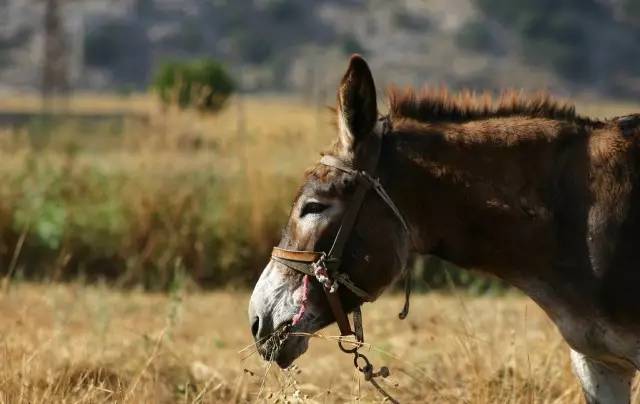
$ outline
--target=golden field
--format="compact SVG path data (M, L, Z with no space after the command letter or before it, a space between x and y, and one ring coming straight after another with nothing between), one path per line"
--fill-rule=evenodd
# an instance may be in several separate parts
M340 352L331 337L337 335L337 329L330 327L312 340L309 351L289 370L283 371L260 360L252 348L246 310L249 294L229 292L191 293L178 289L168 294L114 291L101 286L61 285L34 285L17 283L0 296L0 361L0 403L88 403L107 402L130 403L198 403L275 402L283 403L382 402L382 397L353 370L351 357ZM411 315L404 321L397 320L397 313L402 304L401 296L391 296L364 306L365 336L371 346L366 353L376 366L387 365L392 374L380 384L399 402L455 403L575 403L581 400L579 387L571 372L566 345L544 314L529 300L514 293L499 298L472 297L460 292L414 296Z
M87 125L71 121L37 122L20 129L0 129L0 304L0 403L81 403L374 402L383 400L353 369L350 357L340 352L332 338L338 331L331 327L312 340L310 351L291 369L283 371L262 362L253 351L246 313L248 298L247 287L261 269L287 215L290 202L303 171L334 136L331 113L323 106L311 105L295 98L249 97L234 101L216 117L162 109L148 96L112 97L79 95L66 102L67 110L86 113L128 111L148 115L148 122L126 120L122 123ZM376 366L387 365L392 375L381 383L399 402L460 403L573 403L582 400L577 383L570 372L567 348L552 325L534 303L512 291L501 297L475 297L461 291L414 296L408 321L396 319L403 300L394 294L364 307L366 340L372 344L368 355ZM602 117L640 111L638 106L619 103L582 102L579 111ZM38 111L39 103L36 97L0 98L0 111Z

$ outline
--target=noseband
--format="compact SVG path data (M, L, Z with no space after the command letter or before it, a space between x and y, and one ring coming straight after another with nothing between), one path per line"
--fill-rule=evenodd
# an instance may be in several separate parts
M352 282L347 273L340 270L345 246L352 232L365 197L369 190L373 189L383 202L388 206L400 223L404 231L409 234L407 222L378 179L365 170L359 170L334 156L326 155L321 158L320 163L343 172L353 177L357 185L351 201L343 217L329 252L291 250L274 247L272 254L273 260L301 273L315 278L321 283L331 309L340 330L342 336L356 336L356 347L348 349L339 342L340 347L343 351L356 354L355 363L356 367L364 371L357 363L359 358L363 358L367 364L363 367L370 366L365 357L357 353L358 347L364 342L362 330L361 315L359 305L354 312L354 330L352 330L348 317L339 298L337 291L339 285L343 285L363 302L369 302L374 299L369 293ZM380 153L382 136L390 132L390 121L388 116L380 119L382 126L381 135L377 135L377 155L372 165L374 171L377 167ZM408 310L408 289L407 287L405 306L400 316L401 319L406 317Z

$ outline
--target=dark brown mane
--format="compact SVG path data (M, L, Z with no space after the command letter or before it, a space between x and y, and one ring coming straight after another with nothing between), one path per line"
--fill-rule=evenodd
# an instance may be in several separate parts
M435 88L427 87L418 92L411 88L401 89L392 87L388 92L391 118L408 118L423 122L462 122L481 119L517 116L523 116L573 121L585 124L597 122L588 118L577 115L573 104L554 99L547 93L526 94L520 91L505 91L498 98L487 92L480 94L467 90L452 94L446 87Z

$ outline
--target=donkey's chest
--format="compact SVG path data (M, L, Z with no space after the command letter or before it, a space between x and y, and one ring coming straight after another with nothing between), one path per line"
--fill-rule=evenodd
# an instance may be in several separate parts
M591 357L609 361L619 361L626 364L631 362L636 368L640 368L640 336L603 318L583 316L567 313L563 313L552 317L552 319L567 342L573 349Z
M547 313L569 345L575 350L591 357L609 361L618 361L626 365L632 363L636 368L640 368L640 335L632 328L627 328L622 325L614 323L602 315L598 314L599 310L595 308L588 301L581 304L568 300L565 295L555 292L550 288L540 285L529 284L524 288L526 293L540 305Z

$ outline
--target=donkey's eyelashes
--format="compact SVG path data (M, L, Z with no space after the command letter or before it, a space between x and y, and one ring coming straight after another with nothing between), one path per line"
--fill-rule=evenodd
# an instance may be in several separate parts
M326 210L329 206L329 205L317 202L307 202L303 207L300 214L300 217L303 217L308 214L315 214L320 213Z

